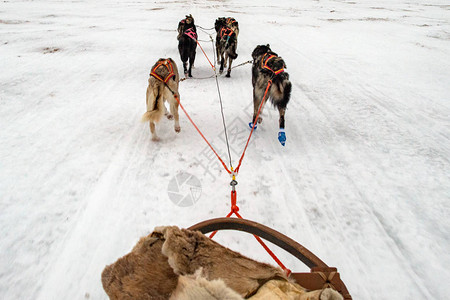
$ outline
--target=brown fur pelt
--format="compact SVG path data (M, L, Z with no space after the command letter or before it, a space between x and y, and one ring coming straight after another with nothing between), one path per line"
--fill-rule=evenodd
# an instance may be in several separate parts
M223 281L219 279L208 281L201 274L201 270L198 270L195 275L180 276L177 287L169 300L243 300L245 299L225 285ZM283 280L271 280L260 287L257 293L246 299L253 300L340 300L344 298L336 291L330 288L308 292L305 291L302 287L297 284Z
M283 271L268 264L257 262L227 248L210 239L199 232L186 230L172 226L170 227L156 227L154 231L163 234L166 241L163 246L162 253L168 257L168 262L176 274L183 275L192 274L196 271L201 268L206 279L210 280L219 279L223 280L227 286L239 293L242 297L247 297L255 293L262 284L272 279L287 279Z
M177 287L169 300L244 300L244 298L225 285L223 281L219 279L209 281L201 276L201 268L194 275L180 276ZM258 289L257 293L246 299L253 300L340 300L344 298L336 291L330 288L308 292L305 291L302 287L295 283L283 280L271 280Z
M177 285L178 275L174 274L173 270L169 265L165 256L161 252L163 240L150 235L140 239L137 244L130 253L119 259L113 264L106 266L102 274L102 281L103 287L111 300L159 300L168 299Z
M174 75L165 83L153 76L149 77L146 95L146 105L147 111L142 117L142 122L150 122L150 131L152 135L152 140L156 141L160 140L156 133L156 129L155 123L159 122L164 113L168 119L174 119L175 122L174 127L175 132L180 132L181 128L180 129L178 109L179 104L175 97L181 98L178 92L179 80L179 75L176 63L171 58L165 59L161 58L153 65L152 70L161 63L168 65L169 61L173 68ZM162 66L155 70L155 72L159 77L164 79L170 74L166 67ZM169 104L170 110L170 114L168 113L164 103L166 100Z
M283 279L287 280L282 270L263 263L256 262L222 246L200 233L171 226L172 227L157 227L152 234L141 239L131 252L120 259L115 263L106 267L102 274L102 283L104 288L111 300L129 300L168 299L175 289L179 275L191 275L201 268L205 280L211 281L220 279L227 286L243 297L248 297L256 293L260 286L272 279Z
M209 299L224 300L239 300L246 298L257 300L269 299L290 300L342 300L340 294L330 289L308 292L298 285L289 281L281 269L272 266L264 263L257 262L229 249L222 246L199 232L182 229L174 226L168 227L157 227L151 235L141 238L131 252L105 268L102 274L102 283L105 290L111 300L205 300Z
M243 300L244 298L228 287L226 285L222 280L218 279L210 281L206 280L201 274L201 268L194 275L180 276L179 278L177 287L169 300L205 300L209 299L220 300Z
M336 291L330 288L329 288L307 292L299 285L295 283L282 280L271 280L262 286L255 295L248 299L255 300L265 300L269 299L274 300L343 300L343 297Z

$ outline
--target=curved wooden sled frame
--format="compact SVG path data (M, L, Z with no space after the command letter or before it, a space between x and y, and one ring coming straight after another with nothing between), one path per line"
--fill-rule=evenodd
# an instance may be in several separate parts
M188 228L190 230L200 231L204 234L219 230L238 230L256 235L278 246L297 258L305 264L311 269L311 273L291 273L290 277L294 279L299 284L305 288L311 290L321 289L327 287L332 287L343 295L345 300L351 300L352 298L343 282L340 278L337 268L327 266L326 264L311 252L300 244L288 237L268 227L253 221L237 218L216 218L201 222Z

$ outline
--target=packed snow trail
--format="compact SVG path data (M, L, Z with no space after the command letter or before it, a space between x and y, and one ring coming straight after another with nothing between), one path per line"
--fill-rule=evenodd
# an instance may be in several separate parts
M148 125L139 121L145 110L145 94L150 67L161 57L173 57L180 68L175 26L190 12L198 25L210 29L218 16L233 16L239 23L238 57L233 66L249 60L256 45L267 44L285 60L293 89L286 116L287 146L278 143L278 112L268 105L264 107L263 122L254 134L238 176L237 197L240 215L278 230L301 243L329 265L337 268L354 299L444 299L450 263L449 180L450 8L446 1L305 1L158 1L150 3L129 1L3 1L0 10L0 181L0 299L107 299L99 280L102 269L132 249L139 238L161 224L186 227L209 218L225 216L230 210L230 178L180 109L181 133L175 134L172 121L163 119L157 127L160 143L152 143ZM227 157L215 80L212 71L201 51L197 51L193 78L180 82L180 101L222 157ZM231 78L219 77L233 165L237 164L249 133L248 124L252 116L251 64L232 69ZM168 193L174 178L187 172L201 182L201 192L192 206L177 206ZM220 232L215 240L256 259L275 264L256 241L244 233ZM285 265L296 272L308 269L286 253L271 246ZM201 42L206 53L213 58L212 42ZM199 40L209 40L209 36L199 29ZM187 193L192 187L182 185L179 193Z

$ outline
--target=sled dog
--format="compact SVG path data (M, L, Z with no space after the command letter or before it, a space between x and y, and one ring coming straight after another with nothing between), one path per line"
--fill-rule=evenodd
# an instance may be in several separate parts
M278 138L281 144L284 146L286 141L285 126L285 113L287 105L290 99L291 91L291 84L288 73L284 71L286 67L284 60L271 50L270 45L260 45L255 48L252 53L253 62L252 69L253 100L254 106L254 110L252 122L248 125L252 128L255 123L255 128L257 127L256 122L261 123L262 121L261 115L264 105L268 98L270 98L271 102L279 111L279 129ZM271 83L261 110L260 115L256 121L256 119L259 108L269 82Z
M196 53L197 41L197 34L196 27L194 23L194 19L191 15L187 15L185 19L181 20L178 25L178 34L177 38L179 42L178 47L183 66L185 77L192 77L192 67L194 64ZM189 68L186 67L189 59Z
M223 17L216 19L215 23L216 37L216 49L218 62L220 63L220 67L219 74L223 73L224 68L228 66L226 77L230 77L232 61L237 58L238 54L236 53L237 45L237 38L239 30L238 23L235 19L231 18L226 18Z
M148 86L146 94L146 102L147 112L142 117L143 122L150 121L150 131L152 135L152 141L158 141L159 139L155 130L155 123L159 121L164 113L168 119L174 119L175 123L174 128L176 133L180 132L178 108L179 104L175 97L179 97L178 89L179 81L179 75L176 63L171 58L165 59L161 58L153 65L148 82ZM168 113L164 103L166 100L169 104L170 108L170 114Z

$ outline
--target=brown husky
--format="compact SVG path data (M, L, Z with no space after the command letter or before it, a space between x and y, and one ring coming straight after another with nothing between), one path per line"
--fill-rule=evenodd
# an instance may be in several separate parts
M180 99L178 91L179 79L179 73L175 62L171 58L165 59L160 59L156 62L151 71L146 96L147 112L142 117L143 122L150 121L150 129L153 141L158 141L159 139L155 131L155 123L159 121L164 113L169 120L174 119L175 123L174 128L176 133L180 132L178 108L179 104L176 98ZM164 103L166 100L169 104L170 108L170 114L168 113Z

